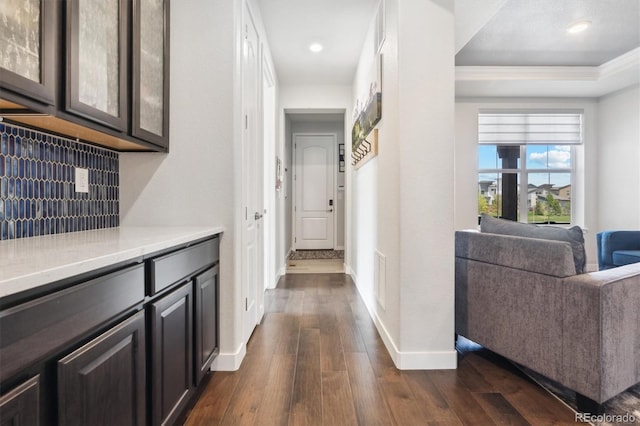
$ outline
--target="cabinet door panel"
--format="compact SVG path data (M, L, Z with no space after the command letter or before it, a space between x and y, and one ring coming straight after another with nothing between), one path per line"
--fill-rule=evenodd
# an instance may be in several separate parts
M22 95L50 105L54 104L56 76L55 55L55 43L57 39L57 10L59 3L55 1L39 0L5 0L0 8L0 41L0 68L1 72L0 85L5 88Z
M128 121L127 116L128 93L127 89L128 49L128 2L124 0L69 0L67 4L67 71L66 110L118 130L126 130Z
M219 267L215 266L202 274L195 278L195 328L196 334L194 338L195 342L195 357L196 361L195 376L195 384L198 385L209 368L214 358L218 352L218 319Z
M144 425L146 421L145 375L145 329L144 312L140 312L77 350L58 362L58 372L59 416L60 424L69 425Z
M136 0L134 4L133 35L133 72L132 135L164 147L168 146L169 117L169 0Z
M18 386L0 398L0 426L29 425L39 425L39 390L40 384L38 375Z
M192 313L193 295L191 281L170 294L151 304L152 334L152 386L153 424L172 424L180 413L194 390L192 383L192 365L193 349L192 326Z

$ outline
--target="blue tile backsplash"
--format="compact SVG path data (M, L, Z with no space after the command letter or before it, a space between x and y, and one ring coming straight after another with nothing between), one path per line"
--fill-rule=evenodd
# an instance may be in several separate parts
M116 152L6 123L0 123L0 240L114 227L119 226L119 158ZM89 175L89 193L75 193L75 167L87 168Z

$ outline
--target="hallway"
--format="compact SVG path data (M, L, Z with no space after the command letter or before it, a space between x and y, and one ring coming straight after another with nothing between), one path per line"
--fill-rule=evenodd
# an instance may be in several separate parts
M343 274L300 274L283 276L276 289L267 291L265 295L266 312L263 321L256 329L247 347L247 354L240 369L234 372L214 372L187 419L186 425L423 425L429 424L452 425L476 425L509 424L514 425L575 424L573 412L498 356L474 346L459 348L458 370L399 371L395 368L350 277Z

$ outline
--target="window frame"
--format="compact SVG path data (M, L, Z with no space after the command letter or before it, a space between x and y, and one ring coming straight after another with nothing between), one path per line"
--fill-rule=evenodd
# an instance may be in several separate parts
M561 223L555 224L545 223L539 224L545 226L549 225L560 226L573 226L576 222L576 211L577 201L573 197L577 183L577 148L584 145L584 118L585 114L584 110L569 110L479 110L477 114L478 119L482 114L580 114L580 143L567 143L562 141L543 143L494 143L480 142L480 136L477 137L476 154L479 155L479 148L483 146L518 146L520 151L519 168L479 168L479 158L476 162L477 174L476 182L478 186L477 195L481 195L479 185L481 174L492 174L496 175L515 174L518 180L518 198L517 202L519 214L518 222L529 223L528 196L528 190L523 192L522 188L528 188L529 182L529 175L534 173L545 174L558 174L562 173L570 175L570 183L572 191L570 218L569 223ZM557 146L566 146L570 147L571 163L570 168L527 168L527 149L528 145L546 146L548 152L550 147ZM479 122L477 128L479 136Z

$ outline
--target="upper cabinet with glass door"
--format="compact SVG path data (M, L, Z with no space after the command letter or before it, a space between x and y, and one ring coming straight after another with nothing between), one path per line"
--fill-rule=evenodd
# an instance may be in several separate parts
M167 151L169 143L169 0L0 0L0 113L3 119L121 150L140 150Z
M3 89L47 105L53 105L55 101L56 76L55 63L55 51L57 39L56 21L57 7L57 2L49 0L1 0L0 5L0 85Z
M135 0L133 14L133 88L132 117L132 135L164 147L168 147L169 120L169 0Z
M126 131L128 126L128 16L128 0L68 0L66 12L66 49L67 55L66 78L66 99L65 110L114 129Z

